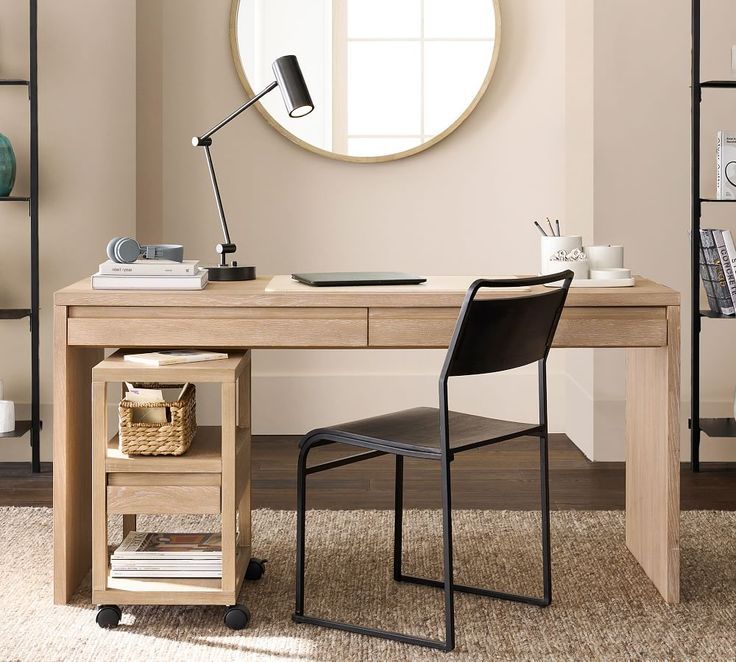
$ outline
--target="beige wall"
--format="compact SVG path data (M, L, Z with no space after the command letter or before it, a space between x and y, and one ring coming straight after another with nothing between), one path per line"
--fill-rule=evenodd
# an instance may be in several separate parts
M214 150L226 206L241 261L255 263L261 273L285 273L296 270L396 268L430 273L529 272L536 270L537 238L528 221L547 214L565 218L569 229L608 242L626 244L628 265L687 292L689 16L687 0L503 0L503 38L497 74L479 107L455 134L428 152L400 162L367 166L334 162L300 150L273 131L255 111L247 114L217 135ZM71 0L41 4L42 341L44 415L49 429L51 292L95 269L110 236L137 232L140 239L185 242L189 256L209 259L220 236L202 155L190 146L190 136L210 126L245 98L231 61L228 39L229 0ZM256 432L300 432L309 426L433 398L441 352L305 352L258 352L254 359ZM567 430L591 458L614 459L622 457L622 356L616 353L556 352L552 373L553 427ZM455 404L485 413L524 416L533 413L533 374L521 370L507 383L490 382L483 402L464 390ZM1 327L2 370L9 396L23 403L28 388L25 331ZM710 345L703 362L713 377L704 386L705 410L728 411L733 385L730 352L718 355ZM2 208L3 273L27 269L25 251L6 250L15 243L25 246L25 210ZM706 61L715 76L728 74L731 20L709 21ZM6 131L21 152L25 141L22 97L11 91L0 98ZM21 33L7 30L0 41L0 61L8 76L24 65ZM724 95L704 121L713 128L727 128L734 109ZM10 305L23 305L27 288L15 278L0 287L0 297ZM0 459L27 459L27 439L0 446ZM25 10L12 0L1 0L2 21L24 21ZM710 337L728 347L730 329L723 323ZM727 0L713 0L715 12L726 12ZM42 457L51 456L46 432ZM705 458L717 445L705 442ZM728 221L713 215L714 224Z
M135 7L131 1L65 0L65 2L39 2L40 249L41 253L41 356L43 417L42 460L51 459L51 396L52 392L51 349L52 292L91 273L104 257L104 248L111 235L135 233L135 130ZM1 305L22 306L27 303L28 223L26 211L6 204L0 209ZM0 328L0 378L5 379L7 396L18 402L21 415L26 411L29 394L28 336L25 323L4 322ZM1 0L0 5L0 75L4 77L27 76L27 2ZM20 119L27 117L27 105L21 91L3 90L0 97L4 127L16 146L19 165L18 193L27 191L27 124ZM29 460L28 436L18 440L1 440L0 461Z
M593 184L594 236L596 243L620 243L625 246L627 265L683 292L682 437L682 458L689 458L688 420L690 395L689 216L690 194L690 2L686 0L596 0L594 12L594 111ZM623 453L624 363L622 353L597 351L594 364L594 456L599 460L620 459ZM702 408L705 415L729 415L732 410L735 376L733 332L728 323L714 324L705 320ZM727 0L703 3L703 78L731 78L730 53L736 37L733 31L736 7ZM718 128L734 128L735 96L706 90L703 127L703 191L713 194L715 187L715 133ZM734 444L714 441L703 436L702 459L736 459ZM731 209L709 207L703 215L703 227L732 227Z
M502 5L503 34L501 58L489 91L466 123L447 140L419 156L390 164L358 165L332 161L299 149L270 128L257 112L247 113L216 136L213 151L233 238L239 245L239 260L257 264L260 273L287 273L300 270L399 269L428 273L530 272L537 268L536 235L529 219L546 215L561 216L564 210L563 79L564 1L513 0ZM219 230L202 154L190 146L189 137L208 128L243 100L244 94L233 65L227 36L229 0L164 0L163 24L164 172L164 239L184 242L190 255L211 260ZM299 432L330 420L361 416L417 401L433 403L442 352L283 352L257 352L254 361L254 424L257 432ZM493 386L482 402L464 394L462 404L488 413L534 415L534 375L523 370L516 378L518 397L508 397L508 389ZM559 401L565 396L561 363L558 359L553 389ZM524 174L530 162L534 162L534 173Z

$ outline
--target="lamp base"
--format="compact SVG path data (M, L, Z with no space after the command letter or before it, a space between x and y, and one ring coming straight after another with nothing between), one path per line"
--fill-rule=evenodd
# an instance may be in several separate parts
M225 266L207 266L209 281L246 281L256 279L256 268L253 266L244 266L229 265Z

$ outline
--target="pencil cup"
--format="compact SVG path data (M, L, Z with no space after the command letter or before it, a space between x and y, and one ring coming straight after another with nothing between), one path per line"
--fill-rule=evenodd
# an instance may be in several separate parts
M0 400L0 433L4 433L13 432L15 429L15 417L14 404L12 401L4 400Z
M550 260L550 273L555 273L567 270L573 271L573 279L589 279L589 267L587 259L582 259L580 260L565 261L563 260Z
M540 251L541 259L540 274L545 275L569 268L569 263L552 258L560 251L568 253L576 249L582 250L582 236L576 235L559 237L553 236L540 237ZM576 277L587 278L587 261L585 264L585 275L579 277L576 271Z

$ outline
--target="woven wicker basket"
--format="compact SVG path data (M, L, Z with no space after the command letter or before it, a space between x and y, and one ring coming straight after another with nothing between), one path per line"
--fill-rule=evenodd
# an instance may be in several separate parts
M121 452L130 455L181 455L188 450L196 433L196 390L194 384L188 384L180 400L153 404L143 404L122 400L119 406L119 445ZM134 411L142 409L160 408L167 410L167 423L156 423L134 422ZM137 386L152 388L162 388L157 384L137 384ZM184 385L168 385L164 387L180 387Z

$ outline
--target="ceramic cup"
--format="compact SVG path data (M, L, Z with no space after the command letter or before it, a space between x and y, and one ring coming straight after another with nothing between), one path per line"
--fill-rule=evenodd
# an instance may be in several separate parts
M588 258L589 264L591 270L618 268L624 268L624 251L623 246L617 245L597 245L585 247L585 252Z
M15 413L13 401L4 400L0 400L0 433L14 432L15 428Z
M577 249L582 250L582 237L578 235L564 236L558 237L554 236L540 237L540 254L541 260L540 269L540 273L544 275L557 272L561 270L560 265L563 264L562 269L568 268L573 269L569 266L573 262L561 262L557 260L553 260L552 256L560 250L567 252ZM586 275L582 278L587 278L587 274L588 262L585 263Z

